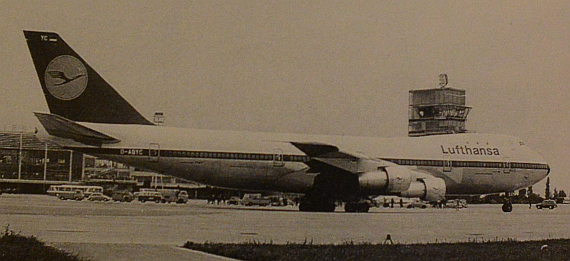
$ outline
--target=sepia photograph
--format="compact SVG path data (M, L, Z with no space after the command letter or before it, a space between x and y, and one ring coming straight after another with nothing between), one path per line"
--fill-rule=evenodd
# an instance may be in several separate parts
M570 168L570 88L570 3L563 1L456 1L440 0L418 1L230 1L226 0L166 1L3 1L1 6L0 91L0 260L213 260L570 260L570 178L565 170Z

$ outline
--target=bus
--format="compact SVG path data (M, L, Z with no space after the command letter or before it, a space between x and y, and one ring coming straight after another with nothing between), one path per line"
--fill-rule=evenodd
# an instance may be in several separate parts
M69 199L81 200L84 198L89 196L93 193L103 193L103 187L99 186L95 186L73 185L52 185L47 191L47 195L55 196L60 199L64 200Z

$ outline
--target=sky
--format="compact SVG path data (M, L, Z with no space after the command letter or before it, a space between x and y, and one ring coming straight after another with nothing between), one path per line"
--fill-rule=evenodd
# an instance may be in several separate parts
M33 1L3 0L0 15L1 46L0 51L0 129L9 130L23 126L29 129L39 125L32 112L49 112L21 30L55 31L109 83L149 120L157 110L165 113L167 126L209 129L391 137L407 136L409 90L438 87L438 75L445 72L449 77L449 86L466 90L468 106L473 107L467 121L467 129L472 132L517 135L545 158L551 167L551 187L570 191L570 177L566 171L570 166L570 88L570 2L562 0L544 1L492 1L484 0L462 1L334 1L329 0L291 1L202 0L198 1L77 1L63 0ZM544 181L534 186L535 191L544 192Z

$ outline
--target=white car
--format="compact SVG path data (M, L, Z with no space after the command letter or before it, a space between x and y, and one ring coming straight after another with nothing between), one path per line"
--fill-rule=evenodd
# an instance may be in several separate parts
M87 200L92 201L110 201L111 199L111 197L109 197L101 193L97 192L96 193L92 193L88 198L87 196Z

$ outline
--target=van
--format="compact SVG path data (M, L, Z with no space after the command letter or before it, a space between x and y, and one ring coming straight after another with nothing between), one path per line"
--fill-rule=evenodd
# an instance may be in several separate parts
M243 205L248 206L258 205L259 206L266 206L270 205L271 201L268 197L262 197L262 195L258 193L254 193L256 194L245 194L241 202Z
M66 200L71 199L79 201L83 200L85 197L85 195L82 190L75 190L74 192L64 193L66 192L61 192L56 195L60 200Z

